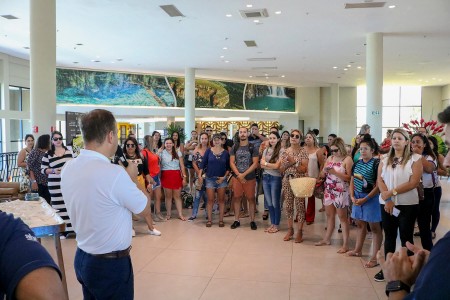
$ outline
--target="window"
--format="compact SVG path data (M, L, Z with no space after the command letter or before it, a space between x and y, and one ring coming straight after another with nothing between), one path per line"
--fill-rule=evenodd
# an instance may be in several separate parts
M30 111L30 91L28 88L24 88L20 87L10 86L9 89L10 97L9 102L10 100L10 110L15 111Z
M383 86L382 132L384 139L387 129L401 127L403 123L407 123L413 119L421 119L421 86ZM357 127L356 132L358 133L361 126L366 123L366 102L367 104L366 86L357 86Z

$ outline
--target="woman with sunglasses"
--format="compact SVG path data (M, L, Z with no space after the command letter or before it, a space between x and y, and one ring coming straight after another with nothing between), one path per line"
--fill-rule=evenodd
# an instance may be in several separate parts
M141 152L147 162L148 169L150 177L151 177L150 181L147 181L147 190L150 195L149 197L154 199L154 207L155 219L158 221L165 221L165 219L161 213L161 198L162 194L161 190L160 171L160 160L159 156L152 151L153 139L149 134L144 137L144 144L145 146L142 152Z
M194 150L193 161L193 167L195 171L195 180L194 180L197 192L194 200L192 214L188 221L192 221L196 219L198 212L200 201L203 197L205 203L207 202L205 185L203 177L203 169L201 168L201 164L205 153L209 146L209 136L206 132L202 132L199 137L200 143Z
M286 208L286 213L288 224L288 231L283 241L289 241L294 235L293 221L294 213L294 206L299 214L298 227L298 231L295 240L296 243L301 243L303 240L303 234L302 230L305 219L305 199L295 197L290 186L289 181L290 179L303 177L307 176L308 168L308 154L306 150L300 146L300 143L302 138L302 134L300 130L295 129L291 131L290 140L290 147L283 151L281 158L280 172L285 174L282 180L282 188L284 195L284 204Z
M280 197L281 195L282 177L279 170L281 162L281 157L280 153L281 147L280 136L278 132L271 132L269 135L268 146L263 152L260 164L263 169L263 178L264 200L269 212L271 224L271 226L264 231L270 233L275 233L279 231L279 227L281 216L281 201Z
M19 153L17 159L17 166L20 168L21 172L20 183L20 187L19 191L22 193L27 193L30 189L30 188L29 170L27 166L27 161L28 157L34 146L34 139L33 135L29 134L28 133L25 137L25 148L22 149Z
M183 214L182 209L181 188L187 184L187 176L185 170L183 159L182 152L176 150L175 143L172 138L166 138L164 141L164 149L158 153L161 160L161 184L164 190L165 200L167 215L166 219L169 220L171 217L172 199L175 199L175 203L178 213L178 218L183 221L187 221Z
M335 227L335 217L337 212L343 231L343 245L336 253L346 253L349 249L348 243L349 235L348 210L348 206L350 205L349 196L349 184L353 162L350 156L348 156L344 141L339 137L331 142L330 147L331 156L327 160L321 173L321 177L325 178L324 191L324 203L327 220L326 232L324 238L315 244L316 246L331 245L331 236Z
M205 153L201 164L201 168L205 174L205 186L208 199L207 204L207 208L208 220L205 227L211 227L212 223L212 210L216 191L219 207L219 227L224 227L224 223L223 221L225 205L224 201L225 199L225 190L228 185L227 178L230 171L230 154L223 148L220 134L213 134L213 147L207 149Z
M431 231L431 219L434 203L434 189L438 181L437 168L438 165L437 158L432 150L429 142L426 136L421 133L414 133L411 138L412 152L422 156L423 173L422 174L422 181L424 193L424 199L419 202L419 210L417 218L422 247L430 252L433 246Z
M360 142L359 150L361 154L361 159L356 162L352 169L352 176L350 182L350 195L353 205L351 217L356 220L357 226L357 238L354 250L348 252L347 256L362 257L362 250L367 231L367 224L369 224L373 237L373 243L372 254L369 260L365 265L366 268L372 268L378 265L376 256L378 251L381 247L382 239L382 233L380 224L381 220L381 212L378 200L379 194L379 190L377 186L377 176L379 163L379 159L374 156L377 146L373 139L367 136Z
M402 247L405 247L407 241L413 244L414 225L418 214L419 200L418 193L416 188L418 185L422 176L423 168L421 155L412 153L410 149L410 138L407 132L400 128L398 128L393 131L391 138L392 145L388 154L381 159L378 171L377 182L380 192L379 203L380 201L384 236L385 236L384 249L385 256L389 252L394 253L396 248L397 232L399 232ZM383 271L381 271L374 276L375 281L384 281Z
M51 149L43 156L41 164L41 173L48 176L48 187L50 194L52 207L57 210L59 215L66 223L66 231L60 235L60 239L65 239L69 233L73 233L73 230L70 219L67 212L60 186L61 178L61 170L65 163L73 158L73 153L64 145L62 133L58 131L54 131L51 136Z
M428 140L430 141L430 145L433 152L437 158L438 166L436 180L437 178L436 184L434 188L434 202L432 215L431 228L432 239L436 239L436 230L439 223L440 217L440 210L439 208L442 195L442 189L440 181L439 176L448 176L447 170L444 166L444 161L445 157L438 152L438 143L437 139L433 136L428 136Z
M161 134L157 131L153 131L152 135L153 141L152 148L152 152L157 153L159 149L163 148L162 147L162 145Z
M151 200L147 189L151 189L151 185L152 179L149 173L147 160L141 155L138 144L137 140L133 137L128 137L125 141L123 151L127 159L128 163L133 163L137 164L138 171L138 175L136 179L137 186L146 196L149 202ZM151 213L145 220L149 229L148 232L151 235L160 236L161 232L154 228ZM133 230L133 236L135 236L134 228ZM146 182L148 183L146 186Z

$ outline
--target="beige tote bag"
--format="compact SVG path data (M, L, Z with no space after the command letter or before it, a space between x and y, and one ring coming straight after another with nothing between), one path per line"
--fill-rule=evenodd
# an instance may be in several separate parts
M312 196L314 191L316 182L316 178L306 177L300 177L302 178L298 178L290 179L289 181L292 191L295 197L302 198L308 198Z

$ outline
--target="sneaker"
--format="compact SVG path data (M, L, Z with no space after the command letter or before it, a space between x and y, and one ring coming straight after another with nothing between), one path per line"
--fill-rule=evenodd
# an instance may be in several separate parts
M59 237L61 241L62 240L65 240L66 239L66 235L62 234L61 233Z
M132 229L132 237L135 237L136 235L136 233L134 229Z
M231 229L235 229L240 226L240 222L238 221L234 221L234 222L230 227Z
M188 222L191 222L195 220L197 218L194 216L192 216L188 218Z
M376 275L375 273L374 280L378 282L383 282L385 281L384 277L383 272L381 269Z
M161 232L155 228L152 230L148 230L148 233L151 235L157 236L161 236Z
M250 222L251 231L252 230L257 230L257 226L255 222L254 221Z

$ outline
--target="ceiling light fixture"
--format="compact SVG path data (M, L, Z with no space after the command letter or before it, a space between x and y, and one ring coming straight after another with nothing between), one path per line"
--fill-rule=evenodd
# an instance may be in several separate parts
M357 69L361 69L363 67L359 66L358 65Z
M173 5L161 5L160 8L166 12L170 17L184 17L184 16L178 9L178 8Z
M251 4L247 4L246 7L248 8L252 8L254 6Z
M249 75L249 78L253 78L253 76L251 75Z
M259 23L261 21L257 20L252 21L255 23Z
M221 54L220 58L224 58L226 56L222 55Z
M392 5L388 6L390 9L392 9L396 7L396 5Z
M349 69L345 68L342 70L346 71Z
M279 15L280 13L281 15L281 11L275 11L275 14Z
M333 69L337 69L339 67L335 66L334 65Z
M233 16L230 14L226 14L226 17L230 17L229 18Z
M221 49L225 50L228 50L228 47L224 47Z
M352 65L348 64L347 67L350 68L351 66Z
M228 60L223 61L226 63L227 63L231 62Z
M281 75L282 78L285 78L285 75Z
M2 15L0 16L6 19L11 20L17 19L19 18L13 15Z

